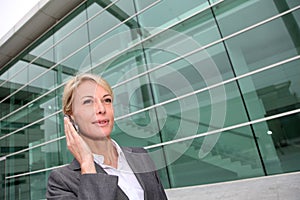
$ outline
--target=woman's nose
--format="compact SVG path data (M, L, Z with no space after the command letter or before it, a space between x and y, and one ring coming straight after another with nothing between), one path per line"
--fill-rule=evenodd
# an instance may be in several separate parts
M96 106L95 110L96 108L96 113L99 114L104 114L106 111L105 107L102 101L100 100L98 100Z

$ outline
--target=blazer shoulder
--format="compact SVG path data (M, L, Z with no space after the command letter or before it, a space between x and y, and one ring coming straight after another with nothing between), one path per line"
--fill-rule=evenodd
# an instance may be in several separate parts
M55 177L56 178L60 177L62 180L70 178L75 179L73 178L78 179L81 171L80 172L80 167L78 167L76 161L74 161L69 164L67 164L63 166L52 170L50 173L49 177L50 179Z

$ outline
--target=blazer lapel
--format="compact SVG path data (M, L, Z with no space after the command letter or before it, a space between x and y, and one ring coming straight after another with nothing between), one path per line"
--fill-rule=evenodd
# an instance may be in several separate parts
M133 153L131 148L127 147L121 147L125 156L126 160L127 160L129 165L134 173L144 191L145 191L145 185L142 174L140 172L139 174L140 166L140 161L139 161L131 154Z
M149 175L154 171L155 171L155 167L152 162L149 161L149 157L150 158L148 153L140 150L138 151L134 151L134 149L127 147L121 147L128 163L135 175L144 191L144 198L145 200L149 199L147 197L151 196L151 194L148 194L149 190L146 189L148 183L149 185L148 179Z

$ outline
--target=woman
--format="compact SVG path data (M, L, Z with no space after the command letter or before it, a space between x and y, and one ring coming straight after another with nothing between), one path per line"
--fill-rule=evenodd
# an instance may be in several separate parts
M64 126L67 144L68 148L74 157L73 162L66 166L52 171L48 180L47 195L47 199L81 199L86 200L90 199L105 200L125 199L136 200L142 199L147 200L154 200L167 199L165 192L154 167L152 160L143 148L138 148L120 147L110 136L114 124L113 93L111 88L107 82L100 77L92 74L84 74L75 77L68 82L65 87L63 97L63 113L69 117L64 117Z

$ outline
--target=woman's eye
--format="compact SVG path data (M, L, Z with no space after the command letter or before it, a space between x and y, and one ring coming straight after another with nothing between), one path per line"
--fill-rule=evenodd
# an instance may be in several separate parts
M110 98L105 98L104 101L104 103L108 103L106 104L112 103L112 99Z
M88 104L92 103L92 100L88 99L89 100L85 100L84 99L83 104Z

